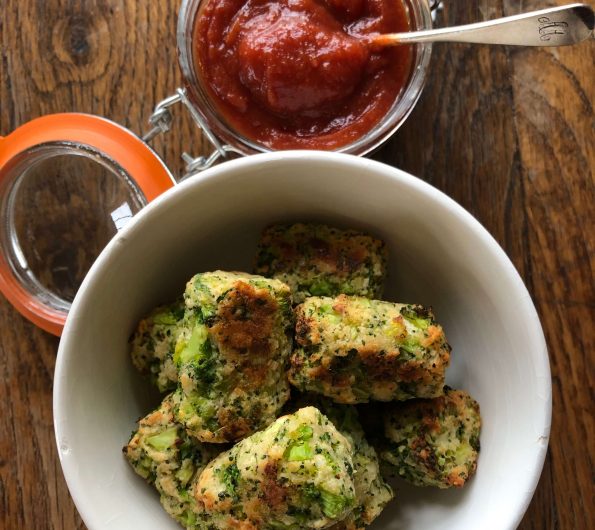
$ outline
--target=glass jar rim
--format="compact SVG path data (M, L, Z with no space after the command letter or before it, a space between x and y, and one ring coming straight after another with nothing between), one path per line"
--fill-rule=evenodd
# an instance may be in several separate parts
M179 11L177 31L177 46L179 63L189 102L207 125L215 136L232 146L236 152L247 155L263 152L270 152L275 150L254 141L235 130L229 125L217 110L202 87L195 65L193 46L193 37L196 18L202 3L209 0L183 0ZM398 130L412 111L420 97L424 86L432 47L430 43L413 44L414 55L409 79L390 110L371 130L354 141L333 151L363 156L375 150ZM431 6L427 0L404 0L409 11L413 11L411 19L415 25L414 30L427 30L432 28Z

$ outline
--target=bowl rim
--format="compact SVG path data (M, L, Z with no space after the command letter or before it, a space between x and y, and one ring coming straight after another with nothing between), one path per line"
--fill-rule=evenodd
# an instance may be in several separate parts
M526 318L526 325L536 343L530 353L533 365L543 377L538 378L536 391L543 397L544 410L540 413L539 442L530 462L526 462L524 495L510 515L499 522L500 528L513 530L520 524L536 489L543 467L547 451L551 426L552 404L552 386L550 366L546 343L539 317L530 295L516 268L500 245L481 223L470 213L450 197L430 184L402 170L384 163L343 153L303 150L269 152L232 160L211 168L196 176L188 179L168 190L140 211L107 245L91 267L74 299L59 345L54 374L53 405L54 429L59 459L70 494L81 517L90 530L101 529L94 513L93 500L82 494L85 489L79 476L76 462L68 457L69 452L68 441L72 426L63 411L71 398L63 388L77 350L71 347L71 341L77 336L81 321L77 317L79 308L111 263L124 247L123 243L141 230L146 218L158 216L173 198L214 179L223 181L239 172L261 166L293 164L313 164L321 168L325 166L354 166L362 171L372 171L390 179L397 185L422 193L432 200L437 202L471 229L486 245L486 249L511 281L522 296L518 298Z

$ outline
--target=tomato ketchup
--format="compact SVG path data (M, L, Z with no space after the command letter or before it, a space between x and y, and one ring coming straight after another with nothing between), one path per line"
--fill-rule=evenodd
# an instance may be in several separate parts
M374 48L369 44L369 36L410 30L406 7L398 0L206 0L197 18L193 36L197 68L201 82L215 108L231 128L248 139L273 149L311 148L332 150L350 144L368 133L388 113L410 78L413 52L409 46Z

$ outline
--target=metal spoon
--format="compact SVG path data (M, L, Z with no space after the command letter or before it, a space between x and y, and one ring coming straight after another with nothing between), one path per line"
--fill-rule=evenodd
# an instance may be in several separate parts
M571 45L592 37L595 17L593 9L585 4L576 3L542 10L467 25L413 32L385 34L370 37L372 45L387 46L421 42L459 42L530 46L556 46Z

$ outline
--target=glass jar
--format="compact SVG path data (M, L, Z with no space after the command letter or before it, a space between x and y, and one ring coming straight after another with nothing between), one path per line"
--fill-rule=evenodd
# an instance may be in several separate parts
M178 55L188 101L203 123L203 127L223 142L225 149L246 155L270 151L271 149L254 141L235 130L229 125L210 99L197 71L194 44L194 35L196 24L201 8L208 0L183 0L179 13L177 35ZM358 155L364 155L374 150L398 130L413 109L421 94L424 85L431 52L431 43L412 45L412 64L409 77L403 89L384 118L366 134L349 144L336 150L340 152ZM432 28L431 6L429 0L403 0L409 16L411 30L427 30Z
M101 117L73 113L46 115L24 124L5 137L0 137L0 291L21 314L41 328L56 335L60 335L75 295L94 260L112 238L145 205L175 184L174 178L162 161L140 138L121 126Z

